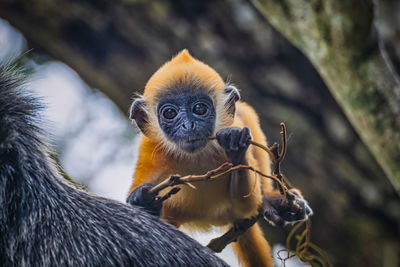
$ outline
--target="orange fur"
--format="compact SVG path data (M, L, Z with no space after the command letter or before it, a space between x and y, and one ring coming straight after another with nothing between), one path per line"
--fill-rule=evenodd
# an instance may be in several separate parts
M236 111L234 117L228 115L224 107L225 101L224 89L226 85L216 71L207 65L193 58L186 49L184 50L170 61L164 64L150 79L146 85L143 97L148 109L149 123L146 133L142 138L139 150L139 156L134 176L134 181L131 187L131 191L139 185L148 182L156 184L172 175L202 174L217 167L228 160L223 149L213 140L201 151L194 154L188 154L178 149L165 138L158 125L156 111L157 102L160 96L170 90L169 85L179 82L189 82L198 84L202 90L207 90L216 105L217 114L215 132L223 128L236 126L241 128L245 126L249 127L254 141L266 145L266 138L259 125L258 116L250 106L240 101L236 103ZM244 193L243 197L232 198L229 191L230 174L212 181L196 183L196 190L186 187L182 187L181 191L166 201L163 207L163 218L172 224L179 226L183 224L197 228L206 229L213 225L220 226L231 225L235 220L255 215L262 200L262 194L269 193L272 189L270 181L251 173L244 171L241 178L244 183ZM242 236L235 245L235 250L241 262L248 266L272 266L270 248L259 227L255 225ZM260 149L250 146L246 154L246 159L249 164L264 173L270 174L270 160Z
M244 264L247 266L258 266L273 267L274 265L273 261L271 257L271 250L269 245L267 241L263 238L263 234L258 224L256 224L250 228L243 234L238 238L238 241L233 243L233 249L238 256L240 264Z

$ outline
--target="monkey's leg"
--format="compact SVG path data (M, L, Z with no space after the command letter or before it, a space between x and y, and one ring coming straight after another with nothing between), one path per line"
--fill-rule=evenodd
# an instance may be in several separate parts
M239 236L236 242L232 243L233 248L235 252L238 257L240 263L247 267L263 266L270 267L274 267L273 260L271 254L271 249L268 243L264 237L263 233L257 223L250 228L243 234Z

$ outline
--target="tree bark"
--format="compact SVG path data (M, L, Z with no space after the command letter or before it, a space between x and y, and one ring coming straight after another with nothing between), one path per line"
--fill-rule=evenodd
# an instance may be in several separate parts
M348 118L383 169L398 193L400 194L400 86L393 71L386 63L379 48L378 39L374 26L374 5L372 1L358 0L354 1L340 0L319 0L315 1L295 0L276 1L270 0L253 0L254 4L270 22L308 57L322 77L335 98L342 107Z

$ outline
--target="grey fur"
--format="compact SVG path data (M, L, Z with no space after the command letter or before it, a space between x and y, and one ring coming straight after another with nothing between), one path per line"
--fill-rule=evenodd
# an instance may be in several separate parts
M181 232L152 216L136 206L130 206L103 198L89 195L72 187L64 182L49 159L46 150L47 145L41 139L36 114L39 106L34 98L27 95L24 89L24 75L18 70L9 66L0 66L0 266L189 266L227 266L222 260L215 256L212 252Z

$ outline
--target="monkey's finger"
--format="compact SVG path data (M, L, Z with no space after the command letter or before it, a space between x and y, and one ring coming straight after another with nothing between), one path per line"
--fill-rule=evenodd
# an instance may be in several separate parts
M229 134L229 133L228 129L222 129L216 133L216 138L219 145L225 149L229 148L228 147L228 143L229 139L228 140Z
M241 132L239 139L239 146L243 148L249 146L249 145L248 141L252 139L251 133L249 128L248 127L244 127Z
M262 208L264 219L273 225L280 225L278 226L284 225L284 221L279 214L278 210L275 207L272 203L276 201L277 196L273 195L269 195L271 196L264 196L262 206Z
M307 220L309 216L313 215L312 214L312 211L310 207L308 205L307 201L300 199L301 200L296 200L297 203L300 207L300 209L296 211L285 211L287 212L280 211L279 214L285 221L289 222L293 222Z
M163 196L159 196L159 195L156 197L154 202L156 206L160 204L164 201L168 199L173 195L179 192L182 189L179 187L175 187L173 188L167 193Z
M289 222L293 222L300 221L306 219L306 216L302 216L298 214L292 213L283 213L281 217L284 221Z
M269 209L264 212L264 219L270 223L270 224L275 225L281 226L284 225L284 219L280 217L276 211L277 210Z
M228 128L222 129L216 133L216 138L218 142L227 152L234 151L238 150L238 145L239 137L241 129L237 127L232 127Z
M313 214L313 212L307 201L303 199L297 199L296 201L301 208L301 212L298 213L301 214L306 217L314 215Z
M239 143L240 135L241 133L239 128L233 128L230 135L230 141L229 148L233 151L238 151L239 149Z
M301 199L304 199L302 195L299 190L295 188L292 188L288 190L288 193L292 194Z

